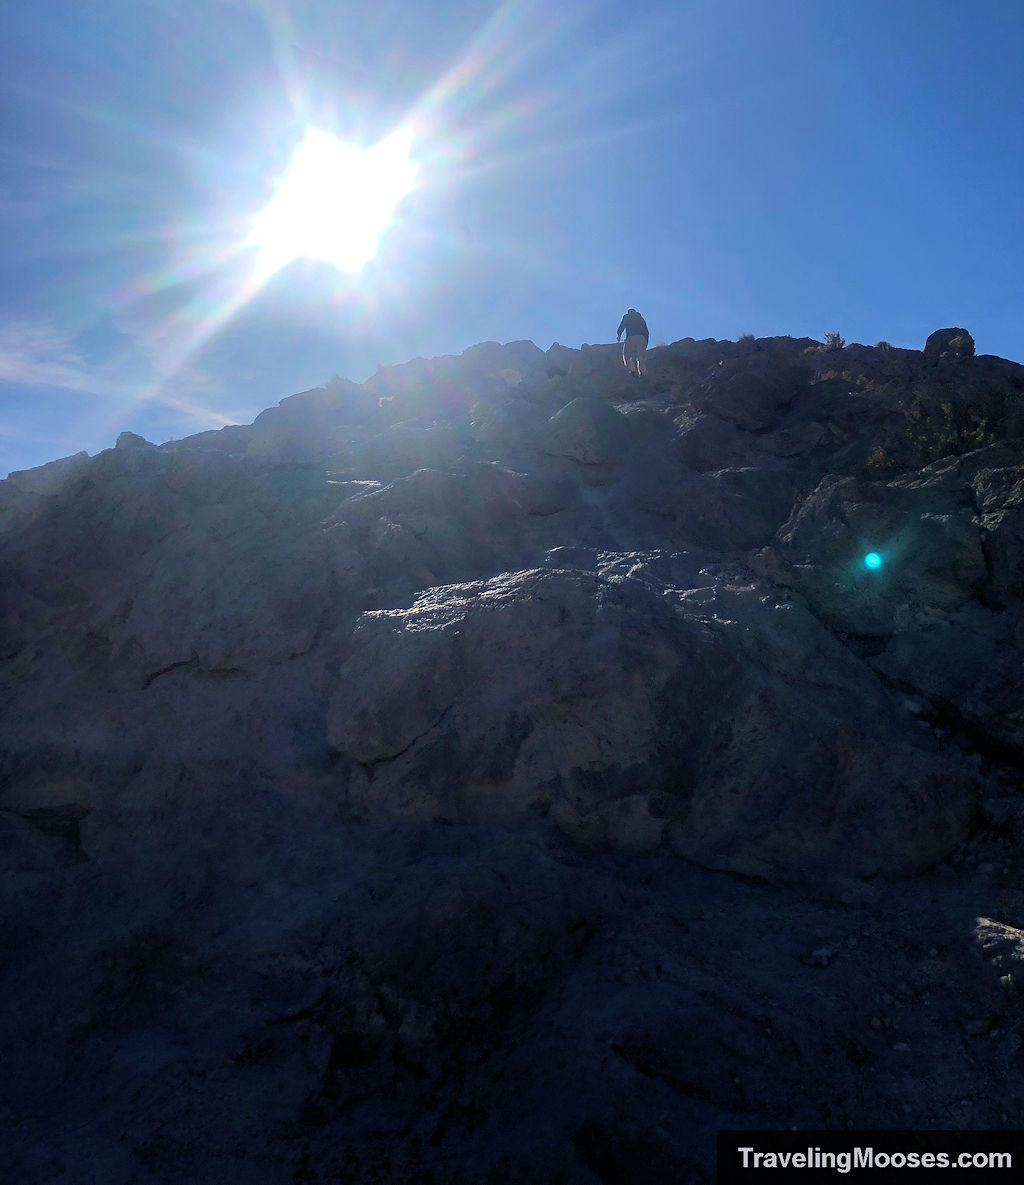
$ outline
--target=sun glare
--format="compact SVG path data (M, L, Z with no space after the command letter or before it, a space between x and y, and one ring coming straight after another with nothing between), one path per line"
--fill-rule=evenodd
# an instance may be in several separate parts
M259 248L258 277L264 279L299 256L329 261L341 271L360 272L375 253L380 235L391 221L397 205L413 186L417 166L408 159L411 136L405 129L397 131L369 149L343 143L327 133L309 129L297 150L272 200L257 218L249 242Z

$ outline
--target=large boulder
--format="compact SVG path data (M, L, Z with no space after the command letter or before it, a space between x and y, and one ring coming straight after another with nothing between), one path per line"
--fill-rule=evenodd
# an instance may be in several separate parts
M962 328L955 327L936 330L927 337L924 349L924 354L927 361L936 362L943 358L955 360L973 357L975 353L975 342L970 333Z

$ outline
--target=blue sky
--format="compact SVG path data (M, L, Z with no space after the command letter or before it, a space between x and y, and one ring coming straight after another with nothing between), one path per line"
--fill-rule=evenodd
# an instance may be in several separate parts
M655 340L785 333L919 347L935 327L965 325L982 351L1024 361L1024 157L1022 153L1024 4L983 0L969 8L943 0L864 0L843 7L824 0L724 0L627 5L596 0L488 3L292 0L50 0L2 7L0 35L0 475L85 449L96 453L127 428L159 442L230 422L247 422L283 397L340 375L362 382L378 365L455 352L481 341L529 338L541 345L610 341L627 304L642 310ZM309 127L368 146L400 126L410 128L419 184L401 203L371 262L356 276L301 257L257 285L247 236Z

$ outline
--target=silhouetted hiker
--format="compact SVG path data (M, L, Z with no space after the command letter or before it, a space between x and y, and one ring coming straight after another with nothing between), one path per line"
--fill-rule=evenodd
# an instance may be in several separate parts
M649 339L648 327L643 317L634 308L629 308L622 318L617 333L618 341L625 330L626 336L623 348L623 361L627 370L640 376L645 372L644 357Z

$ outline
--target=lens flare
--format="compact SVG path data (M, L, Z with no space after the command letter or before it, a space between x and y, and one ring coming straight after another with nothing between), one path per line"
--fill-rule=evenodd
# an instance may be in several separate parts
M412 133L402 128L369 149L342 143L326 133L309 129L273 199L256 221L249 241L261 250L256 274L261 281L298 256L329 261L342 271L360 272L376 251L379 237L391 221L396 206L415 184L416 166L408 157Z
M863 560L864 566L870 570L876 570L882 566L882 556L878 553L873 551L866 554Z

